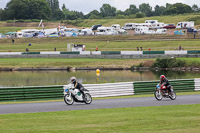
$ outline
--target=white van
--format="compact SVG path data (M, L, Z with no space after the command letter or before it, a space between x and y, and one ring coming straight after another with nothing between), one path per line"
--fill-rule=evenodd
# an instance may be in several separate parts
M110 27L113 27L113 29L118 31L119 29L120 31L120 25L118 24L114 24Z
M23 33L21 32L16 32L16 37L18 38L22 38L23 37Z
M178 22L178 25L177 23L176 28L194 28L194 21L187 21L185 22Z
M156 29L158 30L154 33L157 34L167 34L167 29Z
M125 23L124 27L123 28L123 29L128 30L134 29L136 24L137 23Z
M153 23L152 25L151 23L151 28L154 29L159 29L164 27L166 25L163 23Z
M116 35L119 33L117 31L112 28L114 27L98 27L96 34L97 35Z
M92 29L82 29L80 33L77 34L80 36L85 36L90 35L94 35L94 31L93 33Z
M150 23L151 24L158 23L158 20L145 20L145 23Z
M151 34L151 32L154 33L150 30L149 29L148 27L138 27L136 28L135 29L135 34Z

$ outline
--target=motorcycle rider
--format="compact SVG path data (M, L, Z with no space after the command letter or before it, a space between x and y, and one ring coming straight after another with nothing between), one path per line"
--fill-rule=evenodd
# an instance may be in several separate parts
M169 92L172 92L170 83L169 82L167 78L163 75L161 75L160 78L160 83L161 87L164 86L166 86Z
M85 100L84 88L83 85L76 80L76 77L71 77L70 80L71 84L75 85L74 86L74 88L78 89L82 94L83 96L83 100Z

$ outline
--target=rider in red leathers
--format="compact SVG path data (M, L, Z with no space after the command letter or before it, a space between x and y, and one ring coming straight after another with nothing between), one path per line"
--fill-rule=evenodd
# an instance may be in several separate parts
M164 86L168 87L165 89L168 89L169 92L173 91L171 90L171 86L167 78L163 75L161 75L160 78L160 82L161 88Z

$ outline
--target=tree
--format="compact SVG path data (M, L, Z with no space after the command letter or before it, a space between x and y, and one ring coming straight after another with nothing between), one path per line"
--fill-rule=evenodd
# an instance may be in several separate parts
M200 9L199 8L195 3L192 7L193 12L198 12Z
M137 14L135 13L139 12L139 10L136 6L132 4L131 6L130 4L130 6L125 12L126 15Z
M92 11L86 15L85 16L86 19L90 18L91 19L95 19L100 18L100 14L99 11L95 10Z
M104 5L100 8L100 12L103 18L104 17L112 17L116 16L116 8L114 7L112 7L108 4L102 4Z
M152 7L148 4L144 3L140 5L139 6L139 11L142 11L140 12L145 13L146 16L148 17L152 16Z
M48 2L49 6L51 9L52 15L52 19L59 20L64 18L64 14L62 12L59 7L59 1L57 0L45 0Z
M164 14L168 15L173 14L178 14L191 13L192 12L192 8L188 5L180 3L176 3L168 7L164 13Z
M8 2L4 12L7 15L3 18L6 20L11 19L49 19L49 18L51 14L50 9L46 0L10 0L12 1Z
M145 17L145 14L141 12L137 12L139 13L136 13L136 18L141 18Z
M154 9L155 9L153 13L154 16L159 16L163 15L166 9L164 6L162 6L156 5Z
M70 11L68 8L67 10L65 5L62 6L62 10L64 17L64 19L70 20L74 20L79 18L83 18L84 16L85 15L81 12L74 11Z

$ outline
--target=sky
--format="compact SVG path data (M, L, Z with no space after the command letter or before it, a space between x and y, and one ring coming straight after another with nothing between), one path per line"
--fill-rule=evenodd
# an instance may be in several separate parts
M138 8L140 4L145 3L149 3L154 9L155 5L164 6L166 5L166 3L174 4L175 3L180 3L180 2L191 6L195 4L199 6L197 7L200 7L200 0L59 0L60 6L61 8L64 3L67 6L65 7L71 10L80 11L86 14L93 10L99 10L102 6L102 5L106 3L106 4L110 4L112 6L117 8L118 9L123 11L127 9L132 4L136 5ZM6 4L11 0L0 0L0 8L5 8Z

